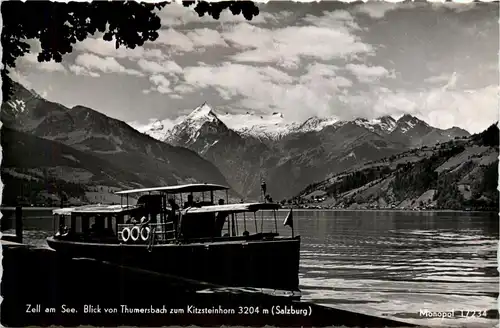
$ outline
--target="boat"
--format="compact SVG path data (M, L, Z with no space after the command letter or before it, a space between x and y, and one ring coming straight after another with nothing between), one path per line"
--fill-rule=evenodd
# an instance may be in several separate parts
M300 236L293 235L293 217L291 226L292 236L279 236L276 212L282 207L275 203L264 202L228 204L228 187L214 184L189 184L183 185L127 190L116 192L123 199L119 205L90 205L53 210L55 235L47 239L48 246L63 256L70 258L89 258L181 277L226 287L258 288L300 293L299 282ZM274 225L265 233L264 220L269 221L269 212L274 219ZM214 192L226 191L226 202L221 198L215 203ZM202 193L203 200L194 201L193 193ZM129 204L129 197L139 195L135 205ZM183 200L187 193L187 201L182 208L176 203ZM205 200L206 192L211 196Z

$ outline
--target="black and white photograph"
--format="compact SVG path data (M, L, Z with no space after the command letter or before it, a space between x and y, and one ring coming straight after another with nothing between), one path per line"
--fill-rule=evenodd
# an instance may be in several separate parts
M498 327L499 270L497 257L499 234L499 1L304 1L171 1L1 1L2 90L1 117L1 228L2 256L0 324L7 327L46 326L165 326L388 327L483 328Z

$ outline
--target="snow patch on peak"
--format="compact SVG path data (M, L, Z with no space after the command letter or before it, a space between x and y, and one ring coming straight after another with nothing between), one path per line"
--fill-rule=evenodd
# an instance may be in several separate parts
M159 120L157 120L151 124L151 130L155 131L159 130L163 130L165 128L163 123Z
M303 123L298 127L297 132L322 131L325 127L333 125L338 122L339 122L338 118L335 117L327 118L311 117Z
M155 139L162 141L166 138L170 130L177 122L169 119L162 120L156 119L152 119L146 124L141 124L134 122L129 122L128 124L135 129L140 132L150 136Z
M179 125L185 125L187 124L191 125L191 128L197 130L201 128L205 123L210 122L221 122L219 118L214 111L207 103L203 103L203 104L192 111Z
M397 122L398 127L399 125L399 130L403 133L405 133L412 129L418 125L422 125L427 127L430 126L426 122L421 120L418 118L408 114L404 114Z
M397 126L397 123L395 119L389 116L384 116L379 118L380 122L380 126L386 131L390 133L391 132L395 130Z
M206 102L196 108L188 115L186 119L191 120L209 119L212 120L217 118L217 117L210 106L206 103Z
M188 145L194 143L200 135L200 131L207 123L211 125L211 128L225 126L225 124L207 103L204 103L196 108L180 122L172 128L164 140L175 144L179 138L186 139L184 143Z
M389 116L381 117L369 120L365 118L358 118L354 120L354 123L371 131L381 131L387 133L393 132L397 125L396 120Z
M8 101L7 104L17 113L22 113L25 111L26 107L26 105L24 101L19 99L15 99L15 100Z

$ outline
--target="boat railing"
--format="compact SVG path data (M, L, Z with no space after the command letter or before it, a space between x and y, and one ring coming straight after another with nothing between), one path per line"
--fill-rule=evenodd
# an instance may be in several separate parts
M118 240L122 243L149 243L152 238L154 243L165 242L175 240L175 230L174 223L170 221L163 223L149 223L145 225L138 223L118 224Z

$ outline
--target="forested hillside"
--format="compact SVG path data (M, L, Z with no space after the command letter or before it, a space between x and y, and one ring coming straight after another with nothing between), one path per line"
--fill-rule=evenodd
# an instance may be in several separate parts
M295 198L283 202L292 203L306 207L347 208L455 209L474 210L498 210L499 205L498 180L499 131L497 125L493 125L481 133L432 146L426 146L352 168L321 182L310 185Z

